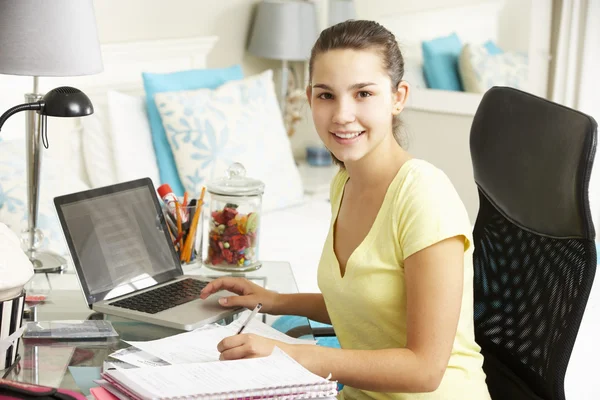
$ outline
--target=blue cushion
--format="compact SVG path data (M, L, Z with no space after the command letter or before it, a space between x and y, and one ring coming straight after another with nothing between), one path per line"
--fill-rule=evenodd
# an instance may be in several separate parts
M277 330L284 333L298 326L304 326L306 321L306 317L294 316L286 316L288 315L279 317L276 321L273 322L272 327ZM317 338L317 344L322 346L338 348L341 348L338 339L334 335L329 337L321 337ZM318 321L309 320L309 324L311 328L331 328L333 325L317 322ZM309 338L310 334L303 338Z
M428 88L454 91L463 91L458 68L458 60L462 47L461 42L455 32L450 35L422 42L423 64L423 69Z
M502 54L504 51L496 45L493 41L489 40L483 44L484 48L487 50L490 55L495 55Z
M169 183L175 195L182 195L185 189L180 180L174 158L157 108L154 99L155 93L200 89L205 88L214 89L231 80L243 79L243 72L240 65L235 65L227 68L217 69L197 69L164 74L152 73L142 73L146 97L146 104L154 148L156 154L160 177L162 183Z

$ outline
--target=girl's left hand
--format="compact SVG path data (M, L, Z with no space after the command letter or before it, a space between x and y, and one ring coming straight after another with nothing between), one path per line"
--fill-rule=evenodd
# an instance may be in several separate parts
M275 345L284 351L285 343L253 334L239 334L223 339L217 346L217 350L221 353L220 360L233 360L247 358L256 358L268 356L273 352Z

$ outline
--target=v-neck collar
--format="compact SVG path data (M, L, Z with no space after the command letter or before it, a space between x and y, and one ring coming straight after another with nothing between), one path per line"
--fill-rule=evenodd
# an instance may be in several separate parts
M356 256L355 254L360 251L362 247L369 246L376 234L379 228L382 211L387 205L395 193L395 189L400 179L405 173L407 166L415 158L412 158L404 162L388 186L384 198L371 227L365 236L356 248L352 252L346 262L344 273L342 276L340 263L335 250L335 229L344 195L347 182L350 178L347 171L344 171L345 176L341 191L336 203L330 229L330 244L336 269L336 276L343 282L348 275L351 262ZM353 267L350 272L355 269Z

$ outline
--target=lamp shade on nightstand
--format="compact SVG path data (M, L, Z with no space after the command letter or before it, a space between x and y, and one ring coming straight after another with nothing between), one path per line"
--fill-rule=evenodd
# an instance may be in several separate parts
M264 0L259 3L249 43L248 51L257 56L270 59L293 61L303 61L309 58L311 49L319 33L316 10L313 2L293 0L284 1L280 0Z
M102 72L103 67L92 0L53 0L49 1L31 0L10 1L0 1L0 73L14 75L37 76L71 76L88 75Z

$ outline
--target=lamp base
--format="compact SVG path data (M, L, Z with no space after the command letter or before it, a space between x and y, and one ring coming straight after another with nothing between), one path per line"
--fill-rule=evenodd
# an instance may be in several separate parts
M48 251L35 251L33 255L30 259L33 265L35 273L54 273L61 272L65 270L67 266L67 260L61 256L55 253Z

